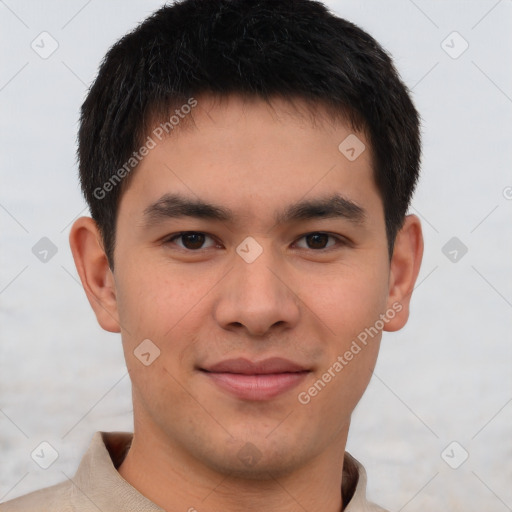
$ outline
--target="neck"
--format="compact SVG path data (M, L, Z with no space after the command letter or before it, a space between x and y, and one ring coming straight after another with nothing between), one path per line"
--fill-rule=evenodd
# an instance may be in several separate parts
M234 474L221 473L192 457L156 430L136 425L132 444L118 471L123 478L141 493L161 508L169 512L179 511L202 512L221 510L228 512L258 512L262 510L269 512L293 512L307 510L322 510L326 512L340 512L343 508L341 491L343 474L343 459L348 428L342 430L326 453L321 454L286 474L274 474L269 470L266 478L244 479Z

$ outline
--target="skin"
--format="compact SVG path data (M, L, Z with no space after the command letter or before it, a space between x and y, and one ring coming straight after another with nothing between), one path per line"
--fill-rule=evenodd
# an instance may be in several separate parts
M382 201L373 177L371 149L363 133L356 133L367 149L352 163L337 148L352 131L347 123L317 119L314 125L282 100L272 101L273 110L262 100L245 101L234 96L219 102L202 95L193 114L195 125L175 132L149 152L132 176L119 204L113 273L109 267L94 220L84 217L74 223L70 237L71 248L85 290L102 328L120 333L133 390L134 441L118 472L135 488L165 510L242 511L342 510L341 490L343 459L351 414L368 384L379 352L380 332L307 404L299 403L297 393L308 390L349 348L354 339L395 304L402 307L383 328L392 332L406 325L410 299L424 250L419 218L409 214L396 240L393 257L389 260ZM197 368L237 356L259 361L277 355L307 366L310 372L299 386L267 401L240 400L216 386ZM357 223L344 218L321 218L277 225L273 215L295 201L329 196L335 191L364 209L365 221ZM166 193L179 193L230 208L237 216L230 222L187 217L162 219L149 225L143 211ZM254 238L264 251L254 262L246 263L235 250L248 235ZM133 353L144 339L150 339L160 350L160 356L145 367ZM168 239L183 230L207 234L202 245L184 238ZM256 454L253 465L239 458L239 452L246 445ZM316 232L334 235L316 245L304 236Z

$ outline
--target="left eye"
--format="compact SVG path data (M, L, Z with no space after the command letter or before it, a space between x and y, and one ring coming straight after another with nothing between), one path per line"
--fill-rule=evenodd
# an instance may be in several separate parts
M303 236L299 240L305 239L309 247L300 247L302 248L320 250L325 249L332 246L332 245L336 245L336 241L328 245L328 239L338 240L338 243L343 243L340 239L326 233L319 232L315 232Z

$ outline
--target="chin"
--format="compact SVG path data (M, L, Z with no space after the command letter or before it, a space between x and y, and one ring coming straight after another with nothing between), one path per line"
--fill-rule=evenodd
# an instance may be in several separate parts
M263 436L256 436L251 440L247 433L243 439L232 439L224 444L224 450L211 452L207 455L203 453L202 460L214 470L219 473L248 480L268 480L275 477L282 477L295 471L309 459L304 446L299 443L291 443L291 438L285 439L276 436L271 442ZM301 447L302 451L298 452L297 447ZM264 434L268 436L268 431ZM314 458L313 453L310 458Z
M252 459L245 454L241 461L238 453L223 456L222 460L210 461L210 467L217 472L236 479L260 481L266 481L273 478L278 478L291 473L297 468L289 462L287 463L280 457L270 457L260 452L259 456L253 456Z

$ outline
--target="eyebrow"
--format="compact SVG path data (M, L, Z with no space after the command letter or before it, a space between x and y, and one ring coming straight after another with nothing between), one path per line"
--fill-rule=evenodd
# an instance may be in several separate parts
M166 194L144 210L144 226L148 227L171 218L191 217L201 219L226 222L233 222L238 218L231 209L218 205L206 202L200 199L192 199L180 194ZM275 213L275 224L282 224L324 218L342 218L356 224L362 224L366 218L366 212L361 206L339 194L333 194L327 197L308 200L300 200L287 206L284 210Z

